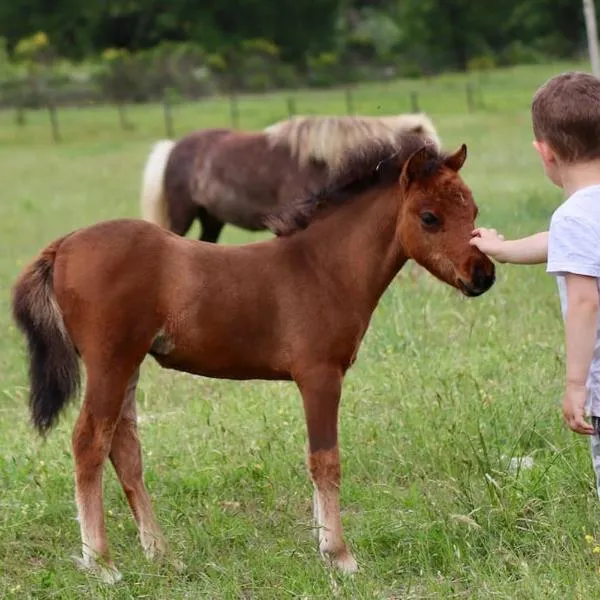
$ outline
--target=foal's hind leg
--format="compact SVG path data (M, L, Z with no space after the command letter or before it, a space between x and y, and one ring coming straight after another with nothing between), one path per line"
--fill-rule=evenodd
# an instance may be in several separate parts
M309 446L307 461L309 472L315 488L313 506L315 524L318 529L319 548L322 554L343 572L351 573L357 570L357 563L344 542L340 512L339 492L341 476L337 432L338 405L340 400L342 377L341 372L334 368L320 368L302 376L297 381L302 393L308 432Z
M105 581L111 583L118 581L121 577L110 558L104 520L102 480L103 464L110 451L113 436L121 411L128 380L132 373L125 373L120 369L95 367L88 370L88 379L84 401L73 432L72 442L75 462L76 480L76 500L82 540L82 558L78 560L82 567L99 572Z
M139 529L141 543L147 557L152 559L157 554L163 552L165 548L164 539L155 518L150 498L143 480L143 468L141 448L137 430L137 417L135 395L139 374L139 368L130 380L126 393L121 417L114 433L110 454L110 458L121 483Z

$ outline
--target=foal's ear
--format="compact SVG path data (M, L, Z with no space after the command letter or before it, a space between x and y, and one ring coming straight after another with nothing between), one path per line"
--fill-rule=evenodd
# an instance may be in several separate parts
M459 149L452 154L446 157L444 164L449 168L456 172L457 172L461 169L465 162L467 157L467 146L463 143Z
M431 152L426 145L422 147L422 148L412 154L408 159L403 167L400 179L402 183L407 184L418 179L423 173L427 164L431 159Z

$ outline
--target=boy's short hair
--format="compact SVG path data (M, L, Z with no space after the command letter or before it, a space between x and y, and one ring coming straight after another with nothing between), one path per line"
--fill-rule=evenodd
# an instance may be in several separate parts
M532 103L532 118L535 140L547 142L560 159L566 162L583 162L600 158L600 78L584 72L568 72L553 77L540 87L535 94Z

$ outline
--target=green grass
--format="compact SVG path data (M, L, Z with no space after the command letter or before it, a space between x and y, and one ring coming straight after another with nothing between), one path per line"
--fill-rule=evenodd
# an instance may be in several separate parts
M144 559L130 514L111 467L106 469L105 499L112 552L125 580L111 588L75 569L69 557L81 551L74 504L70 431L78 408L72 406L45 444L37 439L28 422L26 367L23 342L9 318L9 288L23 265L52 239L72 229L117 216L137 216L140 173L152 141L163 134L160 106L130 109L135 131L121 132L113 108L60 111L64 143L51 144L46 113L31 113L25 129L14 126L12 113L0 113L0 287L0 322L4 336L0 365L0 598L248 598L507 599L590 598L600 591L600 557L583 538L587 532L600 542L598 510L587 440L565 430L559 410L564 368L562 327L554 281L539 267L499 266L497 285L480 299L468 300L426 275L415 283L401 275L380 302L356 363L346 379L341 412L343 524L362 570L353 579L329 572L320 561L310 530L311 487L304 469L305 432L300 398L293 384L207 380L159 369L150 359L144 364L138 397L148 487L172 553L167 563L154 565ZM428 81L362 87L354 93L357 111L367 113L407 111L409 90L417 89L449 149L465 141L470 149L464 174L480 206L480 224L495 226L511 237L544 229L561 194L546 182L531 145L528 105L535 87L552 74L573 65L550 65L491 73L483 91L486 110L468 114L464 100L464 78L454 75ZM177 133L199 126L228 124L227 102L216 99L176 108ZM285 116L285 96L242 98L242 126L259 127ZM299 112L342 112L343 94L297 92ZM261 237L227 227L224 242L236 243ZM510 458L533 456L534 468L511 471ZM183 562L185 570L175 569L173 558Z

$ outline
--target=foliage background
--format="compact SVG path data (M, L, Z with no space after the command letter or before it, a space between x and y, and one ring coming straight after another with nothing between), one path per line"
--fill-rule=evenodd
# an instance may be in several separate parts
M403 77L427 77L447 70L487 71L496 66L542 63L558 59L575 59L586 51L585 30L580 3L569 0L498 0L485 4L477 0L297 0L291 3L268 0L173 0L168 3L155 0L113 0L85 3L74 0L0 2L0 105L38 106L50 103L75 104L104 101L145 102L165 97L191 99L224 92L259 91L310 86L323 87L373 79L382 80Z

